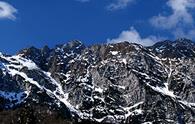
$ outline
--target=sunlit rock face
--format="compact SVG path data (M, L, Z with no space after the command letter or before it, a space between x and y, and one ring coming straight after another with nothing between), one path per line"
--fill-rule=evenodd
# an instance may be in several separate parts
M195 123L195 48L194 42L186 39L179 39L175 41L165 41L159 42L149 47L145 47L138 44L124 42L113 44L86 46L79 41L73 41L62 45L58 45L54 48L50 48L46 46L40 49L33 47L20 50L17 54L12 56L0 53L0 123L28 124L35 123L39 124L48 123L56 124L79 123L99 123L122 124L124 123L131 124L191 124Z

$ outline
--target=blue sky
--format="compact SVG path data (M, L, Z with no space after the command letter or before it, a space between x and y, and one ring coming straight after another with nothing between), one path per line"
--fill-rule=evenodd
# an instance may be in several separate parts
M47 44L52 47L57 44L64 43L76 39L80 40L88 45L99 43L114 43L126 40L126 41L139 43L147 46L164 39L169 39L173 40L182 37L186 37L191 39L195 39L194 18L195 0L46 0L5 0L0 2L0 43L1 41L0 51L12 54L18 50L23 48L32 46L41 47Z

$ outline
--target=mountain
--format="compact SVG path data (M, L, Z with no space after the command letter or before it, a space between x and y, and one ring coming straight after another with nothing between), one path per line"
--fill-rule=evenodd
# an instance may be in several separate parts
M96 123L121 124L125 123L130 124L195 124L195 43L187 39L179 39L175 41L165 41L159 42L150 47L146 47L134 43L124 42L113 44L104 44L100 45L86 46L79 41L72 41L66 44L58 45L54 48L50 48L46 46L40 49L33 47L21 50L15 55L0 54L0 124L49 124Z

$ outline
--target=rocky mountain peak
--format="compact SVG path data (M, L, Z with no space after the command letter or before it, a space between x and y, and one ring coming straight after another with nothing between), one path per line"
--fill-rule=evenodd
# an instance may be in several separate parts
M159 42L155 44L151 47L150 47L152 50L153 51L157 54L158 54L158 56L163 58L166 57L172 58L193 57L195 56L194 49L195 51L195 45L193 41L187 39L181 38L183 39L178 39L174 41L170 41L166 40L166 41Z
M81 41L75 40L71 41L68 42L68 43L60 45L56 45L56 49L55 47L56 51L62 50L61 51L65 52L78 51L78 53L80 49L84 49L86 47L84 45Z
M4 120L0 119L0 123L11 123L13 122L21 124L26 123L28 124L33 123L41 124L46 122L50 123L100 123L119 124L123 123L132 124L149 124L153 123L166 124L175 124L194 123L195 107L195 71L194 64L195 60L194 51L194 46L192 41L185 39L179 39L175 41L165 41L159 42L150 47L146 47L134 43L124 42L113 44L109 44L95 45L88 47L83 44L79 41L72 41L62 45L58 45L54 48L50 48L46 46L40 49L33 47L21 50L18 54L12 56L8 55L0 54L0 118L4 118Z

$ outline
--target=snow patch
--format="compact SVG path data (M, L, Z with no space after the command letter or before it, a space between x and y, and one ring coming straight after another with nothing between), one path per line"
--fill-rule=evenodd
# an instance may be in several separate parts
M113 55L117 55L118 53L118 51L111 51L112 56Z
M103 89L99 87L97 87L94 89L96 92L103 93Z
M176 96L175 96L173 91L168 90L168 88L166 87L161 87L155 86L157 87L151 86L151 85L147 83L147 85L155 91L167 96L169 96L173 98L176 98Z
M145 123L141 123L144 124L153 124L153 122L143 122Z
M122 61L125 65L127 64L127 60L123 58Z

